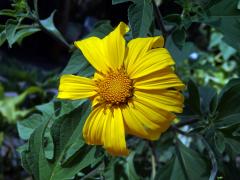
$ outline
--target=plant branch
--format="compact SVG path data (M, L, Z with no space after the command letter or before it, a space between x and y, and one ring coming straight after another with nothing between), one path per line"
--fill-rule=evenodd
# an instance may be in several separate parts
M156 147L155 149L155 144L153 142L149 141L149 145L152 153L151 158L152 168L151 179L154 179L156 175L156 168L159 163L156 151L155 152Z
M218 168L217 161L214 154L213 150L211 148L208 143L202 135L197 134L197 137L199 137L204 145L205 145L206 149L211 160L212 167L211 172L209 179L210 180L215 180L216 176L217 176Z
M162 15L155 1L153 1L153 6L156 17L156 23L158 27L162 32L162 34L164 38L165 42L167 40L168 34L167 30L166 29L164 24Z

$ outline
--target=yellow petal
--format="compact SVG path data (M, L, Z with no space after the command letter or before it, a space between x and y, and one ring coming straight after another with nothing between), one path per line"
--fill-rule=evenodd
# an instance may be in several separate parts
M86 141L86 143L96 145L103 145L105 136L105 125L107 122L108 116L111 114L107 113L107 115L104 111L104 106L103 108L102 106L95 109L91 112L84 125L83 130L83 136Z
M185 86L175 73L173 71L170 67L168 67L145 76L135 79L135 83L134 85L135 89L146 90L160 90L164 89L173 88L180 90L184 88Z
M148 104L153 104L161 109L168 111L179 113L181 113L183 109L183 104L184 98L182 94L180 92L172 90L166 90L150 91L152 92L146 91L140 91L136 90L134 93L134 96L142 101L144 101Z
M163 48L156 48L158 49L153 49L149 51L143 56L136 61L130 68L128 72L130 78L135 79L152 73L163 69L170 66L174 65L175 63L172 58L167 49Z
M104 106L99 106L94 109L90 114L84 125L83 130L83 135L85 139L88 144L103 145L104 147L110 154L115 155L126 155L128 154L128 150L126 145L125 136L125 132L121 110L119 108L113 109L113 111L108 108L104 108Z
M90 63L96 70L105 74L107 73L110 68L112 69L116 69L120 68L123 64L123 60L125 56L125 48L126 50L124 36L127 31L128 31L128 27L125 23L121 22L120 23L111 33L110 33L105 37L102 39L95 37L93 37L87 38L83 40L77 41L73 44L81 50L83 54Z
M126 127L127 133L151 140L155 140L159 138L162 132L166 131L166 129L170 127L171 122L175 117L175 115L169 112L163 110L151 104L145 104L147 103L136 98L133 102L129 102L127 108L123 109L124 121L126 125Z
M113 112L110 111L106 113L111 113L112 118L111 116L108 120L108 123L106 123L105 134L105 138L104 147L110 154L115 155L124 155L122 156L128 155L129 152L126 146L125 135L125 130L123 120L123 116L120 108L114 108Z
M105 73L109 70L109 65L108 60L105 54L105 48L101 39L96 37L89 37L91 38L86 38L86 39L74 42L75 46L79 48L82 52L84 56L95 69L100 72Z
M161 36L157 37L154 37L138 38L130 40L128 44L127 43L128 51L126 61L126 67L129 66L130 66L136 62L138 58L140 58L145 55L147 51L151 50L153 48L159 47L163 47L164 41L163 37Z
M64 99L69 99L74 100L81 99L94 96L96 93L95 89L96 89L94 81L88 78L83 77L79 76L71 75L63 75L60 79L59 90L57 98Z
M126 48L124 36L125 34L129 29L127 25L125 23L121 22L120 23L115 29L115 30L110 33L110 34L103 38L103 41L106 53L106 57L109 61L110 67L113 69L118 69L123 65L123 61L125 57L125 50Z
M139 38L133 39L127 44L128 50L127 57L124 63L125 63L125 68L126 68L128 72L132 71L132 67L138 60L138 59L143 57L147 52L153 48L162 48L164 44L164 40L162 36L157 36L159 37L153 37Z

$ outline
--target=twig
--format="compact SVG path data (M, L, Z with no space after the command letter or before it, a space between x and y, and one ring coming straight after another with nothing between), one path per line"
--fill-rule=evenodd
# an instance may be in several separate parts
M156 174L156 168L159 163L156 151L155 152L156 147L155 149L155 144L151 141L149 141L149 145L152 153L151 158L152 168L151 179L153 180L155 178Z
M214 154L213 150L211 148L208 143L202 135L197 134L197 135L201 140L202 142L205 146L211 160L212 167L211 172L209 179L210 180L215 180L216 176L217 176L218 168L217 161Z
M168 34L166 29L165 28L162 15L158 7L159 6L157 6L155 1L153 1L153 7L155 12L156 18L156 23L158 27L162 32L162 34L164 38L165 42L167 39Z

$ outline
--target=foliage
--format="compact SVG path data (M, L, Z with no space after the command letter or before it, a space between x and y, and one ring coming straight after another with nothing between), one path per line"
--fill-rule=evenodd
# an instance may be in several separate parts
M239 18L240 14L239 2L233 0L225 1L194 1L176 0L170 3L179 8L177 12L169 10L163 16L154 1L146 0L141 1L135 0L113 0L112 3L117 6L121 3L128 3L128 16L130 31L126 37L128 39L158 35L162 34L165 38L165 47L169 50L176 61L176 70L187 85L185 93L185 105L184 112L178 115L177 119L158 141L150 142L130 136L127 137L128 146L132 151L128 157L113 157L106 153L101 147L86 145L82 136L82 128L92 106L88 100L74 101L60 101L54 98L47 103L35 106L35 111L23 120L17 122L19 136L27 142L18 149L21 156L22 164L25 170L37 180L82 179L94 178L119 179L178 179L182 180L201 179L237 179L240 175L239 163L240 145L240 95L239 62L240 58L239 51ZM25 0L16 0L13 5L13 10L0 10L0 15L9 17L5 25L0 26L0 45L7 41L10 47L17 42L21 42L23 38L41 30L46 32L68 48L72 55L67 65L60 74L75 74L89 77L93 76L94 70L79 50L74 50L67 42L55 25L53 19L55 11L46 19L40 19L38 12L37 1L34 1L34 9L33 11ZM4 117L14 121L20 117L15 108L28 94L33 92L32 87L7 103L11 103L11 111L5 109L6 105L0 107L0 111ZM102 38L114 29L108 21L100 21L86 37L95 36ZM4 90L0 87L0 103L5 103ZM43 93L41 88L46 88L43 84L36 84L38 88L33 91ZM197 33L202 41L198 39L192 31L193 27L197 27ZM25 24L24 18L29 18L33 24ZM0 144L4 136L0 133ZM24 113L26 109L19 112Z

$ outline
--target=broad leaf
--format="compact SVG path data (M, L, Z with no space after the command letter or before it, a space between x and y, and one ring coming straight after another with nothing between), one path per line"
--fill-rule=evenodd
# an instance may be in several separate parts
M131 5L128 10L128 16L131 29L133 38L140 37L145 37L148 35L150 27L153 21L153 6L151 1L149 0L141 0L143 1L138 1L134 4Z
M208 168L206 163L201 157L198 153L178 142L178 146L177 155L166 165L159 169L156 179L162 179L175 180L176 178L179 180L186 180L186 179L190 180L194 179L195 180L202 180L206 179L207 180L209 177L209 173Z
M240 34L240 24L239 20L240 16L240 10L237 9L237 3L239 3L235 0L231 0L225 1L226 0L221 0L210 8L207 12L208 16L204 21L209 24L213 26L217 29L224 34L224 38L227 43L239 50L240 46L240 36L236 36L236 34Z

